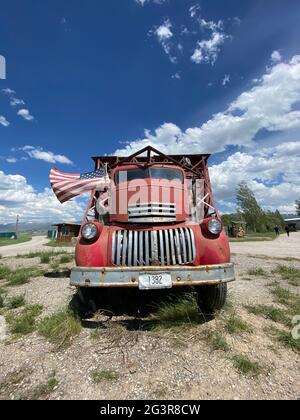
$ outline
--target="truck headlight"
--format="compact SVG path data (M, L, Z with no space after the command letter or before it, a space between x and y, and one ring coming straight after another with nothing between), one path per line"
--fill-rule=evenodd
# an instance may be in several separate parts
M222 223L217 219L210 219L207 224L207 228L210 233L214 235L219 235L222 230Z
M93 223L87 223L82 227L81 234L84 239L88 241L94 240L98 235L99 234L97 226Z

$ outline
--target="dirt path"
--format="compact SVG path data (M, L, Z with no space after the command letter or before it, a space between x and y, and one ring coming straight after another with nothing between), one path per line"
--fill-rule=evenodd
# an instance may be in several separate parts
M70 346L59 350L45 338L38 333L37 328L25 335L13 335L7 323L7 337L0 344L0 399L125 399L129 400L140 399L300 399L300 377L299 350L291 347L291 319L298 307L290 307L283 301L279 304L273 291L279 286L289 292L285 299L293 301L299 297L299 286L284 279L273 270L280 264L300 269L300 261L289 262L272 258L259 258L242 254L257 252L257 243L248 243L235 246L236 282L229 285L229 306L210 321L192 326L187 322L183 326L170 330L153 331L145 328L143 323L129 315L107 317L100 313L82 324L80 332L74 336ZM53 272L53 264L58 257L52 257L49 265L41 264L39 258L2 258L0 264L13 268L35 266L46 274L33 279L29 283L7 288L4 280L0 280L0 287L5 288L6 300L10 297L24 295L27 304L44 305L37 322L66 307L75 292L74 288L70 287L67 275L58 276L65 271L66 265L60 265L59 272ZM13 309L1 308L0 321L5 323L5 317L17 318L23 309ZM274 318L253 313L247 309L247 304L257 310L263 305L272 310L271 314ZM246 373L242 370L248 363L257 374ZM233 332L234 320L242 321L243 325ZM282 342L276 337L277 332L285 333L285 338ZM296 234L289 243L300 239ZM101 379L94 380L95 370ZM284 236L277 241L286 242ZM152 316L143 321L151 322ZM74 263L68 262L67 269ZM267 251L259 250L260 255Z
M239 242L241 243L233 242L230 245L232 253L247 255L263 255L273 257L287 257L300 258L300 232L292 232L289 237L285 234L273 241L259 241Z
M51 250L55 253L56 248L45 247L44 245L48 243L50 239L43 236L33 236L32 240L23 243L11 245L4 246L0 248L0 254L4 257L11 257L19 255L23 255L32 252L47 251ZM58 247L59 251L73 252L75 248L71 247L62 248L64 247Z

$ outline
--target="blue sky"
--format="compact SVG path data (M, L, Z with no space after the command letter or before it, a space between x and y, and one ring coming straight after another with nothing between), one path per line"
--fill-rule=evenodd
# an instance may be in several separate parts
M29 0L25 2L14 0L2 0L0 19L0 54L6 59L6 79L0 79L0 220L14 220L17 210L25 220L41 219L45 208L49 218L76 218L84 206L83 199L61 206L49 190L48 173L53 165L66 172L86 172L92 169L91 155L133 152L148 142L168 153L191 153L212 152L211 173L215 191L221 210L230 212L234 207L234 192L237 182L245 178L266 208L292 211L294 202L300 195L298 163L300 123L299 108L300 100L299 27L300 3L296 0L249 1L129 0L74 0L70 2ZM26 204L21 206L20 191Z

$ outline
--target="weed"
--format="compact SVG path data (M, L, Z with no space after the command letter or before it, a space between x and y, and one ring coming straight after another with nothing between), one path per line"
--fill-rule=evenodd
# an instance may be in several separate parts
M249 269L247 272L248 275L252 276L256 276L267 277L268 275L268 274L264 269L260 268L252 268L254 269Z
M271 320L277 323L281 323L287 326L291 326L291 321L290 319L282 309L277 308L273 306L261 305L247 305L249 306L245 306L245 307L249 313L251 313L255 315L262 316L267 319Z
M274 274L279 274L283 280L287 280L289 284L293 285L294 286L299 286L300 284L300 269L298 269L294 267L290 267L283 265L278 265L273 271Z
M70 345L73 337L79 334L81 330L81 325L80 320L76 317L74 313L67 309L65 310L61 310L48 317L47 317L40 321L38 328L39 333L46 338L49 342L53 343L56 347L58 349L66 347Z
M60 258L60 261L59 259L60 264L68 263L72 261L73 260L73 256L72 255L64 254L66 255L62 255Z
M19 296L14 296L8 299L7 305L8 309L15 309L25 305L26 301L25 300L25 296L23 295L17 295Z
M252 330L250 326L243 320L239 317L238 317L234 314L229 317L229 318L225 320L225 329L228 333L232 334L236 334L246 332L252 332Z
M220 350L226 352L230 350L230 348L225 338L220 332L216 331L207 331L205 337L208 342L213 350Z
M262 369L258 363L256 362L251 361L248 357L241 355L234 355L232 359L235 367L241 374L252 376L256 376L260 374L261 373Z
M16 317L8 314L6 318L9 325L10 325L10 329L13 334L20 335L26 335L34 331L36 326L35 321L37 316L39 316L43 309L42 305L26 305L22 311L19 316Z
M94 383L98 384L98 383L102 382L115 381L119 378L119 374L115 371L113 370L109 370L103 369L105 370L98 370L96 369L91 372L91 377Z

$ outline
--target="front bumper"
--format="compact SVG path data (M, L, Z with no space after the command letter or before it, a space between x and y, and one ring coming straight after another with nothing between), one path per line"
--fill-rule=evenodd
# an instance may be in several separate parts
M167 273L171 274L172 282L172 287L185 286L192 286L211 285L235 281L234 266L231 262L226 264L199 266L157 266L135 267L99 267L95 268L87 267L74 267L71 272L70 284L77 287L96 287L100 288L119 287L139 287L139 275L147 273Z

